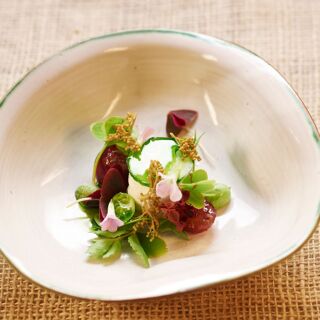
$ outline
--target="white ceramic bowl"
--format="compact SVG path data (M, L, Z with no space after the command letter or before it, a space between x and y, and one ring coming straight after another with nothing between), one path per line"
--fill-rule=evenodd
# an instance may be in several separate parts
M85 41L54 56L33 70L18 83L3 100L0 113L0 244L2 252L27 277L48 288L70 295L87 298L117 300L161 296L238 278L271 265L288 256L303 244L315 228L319 219L320 177L319 136L303 103L278 72L260 58L239 46L198 34L165 30L144 30L112 34ZM199 132L206 132L202 142L215 159L214 167L207 162L203 164L214 178L232 186L232 203L223 215L219 216L213 228L187 242L169 238L169 253L161 259L153 260L151 269L142 268L126 255L111 266L88 263L86 256L87 241L93 236L88 233L88 222L84 219L75 219L83 215L77 206L67 210L66 205L73 200L74 190L80 184L89 182L94 158L100 147L88 130L89 124L109 113L123 115L127 111L137 112L140 125L152 125L164 134L166 114L170 109L189 108L199 110L200 116L196 126Z

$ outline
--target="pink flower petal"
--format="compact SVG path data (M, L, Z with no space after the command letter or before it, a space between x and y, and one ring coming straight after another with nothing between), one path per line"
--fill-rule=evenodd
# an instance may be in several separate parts
M103 223L101 223L102 229L104 231L108 231L113 232L117 231L117 230L119 226L116 220L109 218L111 219L106 219L106 221L103 225Z
M118 227L120 227L124 225L124 222L118 218L115 214L114 210L109 210L109 206L107 215L101 223L100 223L102 231L108 231L113 232L117 231Z
M166 179L164 179L157 183L156 188L156 195L161 198L168 198L170 196L171 188L171 182Z
M173 203L174 202L180 201L182 197L182 193L177 184L174 180L171 186L170 197L170 199Z
M157 183L156 188L156 192L157 196L164 199L165 198L170 198L171 201L174 202L181 200L182 196L182 193L178 186L176 182L176 178L171 176L167 176L160 173L159 175L164 179Z

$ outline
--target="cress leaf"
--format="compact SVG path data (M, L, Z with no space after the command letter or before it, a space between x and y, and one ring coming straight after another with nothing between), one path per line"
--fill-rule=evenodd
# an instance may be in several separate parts
M96 186L92 185L82 185L78 187L75 192L75 196L76 200L77 200L88 197L89 195L98 189ZM98 208L90 207L85 206L82 202L79 202L79 206L84 213L91 219L92 218L96 219L99 215L99 210Z
M107 231L103 231L100 229L93 229L92 227L91 231L100 237L110 239L112 239L124 236L125 234L129 234L133 226L131 225L125 225L125 226L118 228L117 231L113 232Z
M95 231L101 230L100 223L99 219L92 218L90 219L91 225L91 229L90 227L91 232L95 233Z
M106 140L108 134L116 132L115 131L114 125L123 123L124 119L120 117L111 117L103 121L95 122L90 125L90 130L92 134L96 139L101 140Z
M152 241L143 234L139 234L138 236L140 243L148 257L157 257L162 255L166 253L167 252L167 248L166 244L163 239L162 239L158 237L154 238Z
M110 246L108 250L102 257L103 259L107 259L114 260L120 257L121 253L121 241L119 240L116 241L115 240L111 246Z
M100 259L106 254L111 247L114 241L109 239L105 239L97 238L92 240L87 252L91 258Z
M78 200L82 198L86 198L87 197L91 194L97 190L98 190L97 186L93 185L82 185L78 187L75 192L75 198Z
M105 135L105 139L107 135L113 133L115 133L116 129L115 131L114 125L118 124L122 124L124 121L124 119L120 117L110 117L103 123Z
M182 179L181 183L184 184L196 183L201 181L208 180L208 176L205 170L201 169L197 169L199 170L196 170Z
M227 186L223 184L216 184L213 189L209 192L204 194L204 195L209 202L217 209L221 208L225 206L230 202L231 194L230 187Z
M159 230L159 232L171 232L179 238L185 240L189 240L189 237L187 233L183 231L178 231L175 225L176 224L174 224L168 220L163 219L160 223Z
M194 189L199 192L202 193L210 192L214 187L215 182L211 180L207 180L205 181L201 181L195 184L195 185Z
M203 208L204 204L204 200L205 200L203 195L199 192L195 190L193 190L193 191L189 193L189 197L187 201L188 204L198 209L199 209Z
M202 208L204 204L204 200L206 199L217 209L218 209L226 205L230 200L230 189L228 186L221 184L216 184L216 182L212 180L208 180L208 177L206 171L202 169L199 169L190 174L181 181L179 185L181 189L189 192L189 198L187 201L187 203L198 209Z
M90 125L90 130L92 134L96 139L100 140L104 140L106 136L105 128L104 123L105 122L95 122Z
M86 207L81 203L79 203L79 205L80 209L84 212L89 219L94 219L98 221L99 217L99 210L98 208L94 208Z
M214 187L215 183L213 180L205 180L201 181L192 183L180 183L181 190L182 189L188 191L197 190L197 191L202 193L206 192L210 192Z
M208 178L207 172L206 171L202 169L197 169L199 170L195 170L192 174L192 182L199 182L205 180L209 179Z
M136 234L134 234L128 237L128 241L132 249L136 255L143 266L147 268L150 266L148 257L146 253L140 243L138 238Z

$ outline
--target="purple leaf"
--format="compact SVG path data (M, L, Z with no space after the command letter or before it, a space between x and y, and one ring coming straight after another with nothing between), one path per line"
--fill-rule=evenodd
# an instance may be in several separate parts
M181 109L179 110L174 110L169 112L167 116L167 121L166 128L167 134L169 137L171 132L175 135L179 135L180 132L184 129L191 126L196 120L198 116L198 112L193 110Z
M107 214L107 208L110 201L114 195L120 192L126 192L127 188L127 181L125 181L120 171L116 168L110 168L105 175L102 184L101 193L101 197L99 203L99 209L100 221L103 221Z
M90 207L91 208L96 207L96 209L99 205L99 200L101 196L101 189L99 189L88 195L88 198L91 198L91 200L84 201L82 202L86 207Z

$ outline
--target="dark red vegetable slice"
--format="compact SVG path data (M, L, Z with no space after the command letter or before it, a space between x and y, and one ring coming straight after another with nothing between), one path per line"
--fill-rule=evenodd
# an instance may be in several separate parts
M122 175L120 171L116 168L110 168L104 177L102 184L101 193L101 197L99 203L99 208L100 222L104 219L107 214L107 208L110 201L114 195L120 192L126 192L127 188L127 180L124 180Z
M166 131L168 136L170 136L170 133L177 135L184 129L190 126L194 123L198 116L198 112L193 110L185 109L182 109L178 110L174 110L169 112L167 116Z
M95 208L99 207L99 200L101 196L101 189L99 189L87 196L93 200L82 201L84 202L81 203L86 207L91 208Z
M114 146L107 147L102 154L98 162L96 170L96 178L99 185L102 185L103 181L104 178L109 169L114 168L118 169L122 176L125 181L128 181L128 169L126 161L126 157L117 147L113 145Z

